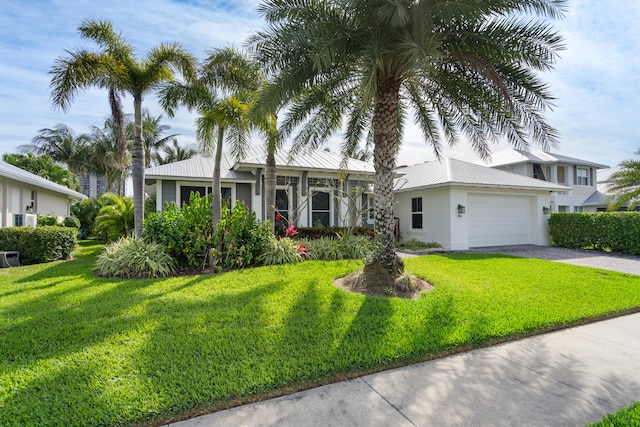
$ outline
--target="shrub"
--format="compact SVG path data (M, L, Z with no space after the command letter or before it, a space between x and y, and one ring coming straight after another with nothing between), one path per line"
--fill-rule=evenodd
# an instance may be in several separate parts
M189 203L180 208L174 203L168 205L166 210L152 213L145 219L143 229L143 236L145 240L155 242L164 246L180 265L205 267L213 244L213 228L211 214L211 197L202 197L197 193L191 193Z
M38 227L49 226L55 226L59 225L58 221L58 217L54 214L52 213L47 215L43 215L37 214L37 225Z
M78 229L80 229L80 221L77 217L73 216L66 216L62 222L62 226L67 227Z
M25 265L62 260L70 258L72 252L77 246L77 230L71 228L55 226L43 226L38 228L26 227L16 227L0 228L0 249L5 250L14 250L20 252L20 262Z
M443 246L436 242L430 242L426 243L412 238L412 239L402 242L396 245L396 248L401 249L411 250L415 251L427 249L441 248Z
M308 256L310 259L321 260L358 259L364 258L372 247L372 240L366 236L345 235L340 237L332 238L325 237L318 239L302 239L308 251Z
M99 275L107 277L140 278L154 278L167 276L175 272L175 262L162 245L133 238L121 238L120 240L105 247L104 251L97 257L96 266Z
M105 193L100 197L100 201L103 205L95 218L94 229L95 233L104 240L110 241L114 241L122 237L129 236L134 230L134 212L133 199L130 197L124 197L111 193Z
M550 232L553 245L570 248L592 248L636 255L640 255L640 212L594 212L590 213L552 213L549 220Z
M299 262L304 259L303 254L306 254L306 249L304 249L304 245L288 237L278 239L274 236L269 237L262 247L262 251L258 257L258 263L266 265L272 265Z
M256 264L262 248L272 236L270 222L258 223L254 212L250 211L242 201L238 201L232 211L227 204L223 207L221 218L216 227L214 239L216 248L215 255L217 263L226 268L241 268Z
M86 238L93 235L94 223L102 204L99 200L93 199L86 199L81 202L72 205L70 210L72 215L78 218L80 222L80 234L81 238Z
M350 234L358 236L368 236L369 238L373 238L375 233L372 228L362 227L357 227L353 228L351 233L348 233L348 227L304 227L297 229L297 237L304 239L319 239L325 237L333 238ZM277 230L277 234L282 237L286 235L286 227L282 227Z

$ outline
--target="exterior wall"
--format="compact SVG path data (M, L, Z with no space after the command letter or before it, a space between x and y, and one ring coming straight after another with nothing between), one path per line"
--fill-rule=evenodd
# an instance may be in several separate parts
M70 202L66 195L26 184L19 181L4 177L0 177L0 227L9 227L14 225L14 214L38 213L44 215L53 214L62 219L70 214ZM32 191L36 192L36 198L34 202L34 209L27 210L27 206L31 206Z
M396 193L396 199L395 216L400 219L400 233L402 241L414 238L424 242L434 241L439 243L445 248L451 250L464 250L469 249L469 236L470 228L469 195L480 196L503 196L526 197L530 199L529 210L530 244L546 246L551 244L548 229L548 214L544 214L543 208L549 206L550 200L549 191L523 191L500 189L447 186L443 187L404 191ZM423 228L420 230L411 228L411 200L415 197L423 197ZM458 214L458 205L465 206L465 213Z

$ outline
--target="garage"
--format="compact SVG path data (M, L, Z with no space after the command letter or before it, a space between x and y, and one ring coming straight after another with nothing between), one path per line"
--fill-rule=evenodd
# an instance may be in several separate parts
M509 195L481 194L469 193L467 211L469 226L469 247L477 247L524 244L532 243L531 233L532 213L532 201L530 197Z

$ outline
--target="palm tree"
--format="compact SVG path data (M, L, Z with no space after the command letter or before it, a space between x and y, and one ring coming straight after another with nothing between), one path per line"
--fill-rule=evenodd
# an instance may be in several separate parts
M153 162L158 165L162 165L189 159L197 155L198 151L196 147L190 144L184 147L179 144L177 139L173 138L170 145L165 145L162 149L164 156L159 153L155 153L152 159Z
M404 269L393 244L394 168L406 118L411 112L437 157L441 156L443 142L451 146L464 137L483 159L490 155L488 143L501 135L516 147L525 148L531 139L546 148L556 143L556 131L544 122L541 112L551 104L552 96L535 71L551 69L562 40L545 19L562 17L565 0L489 0L481 2L473 0L319 0L314 2L292 0L285 2L267 1L259 7L268 27L250 38L259 59L276 78L257 103L270 112L288 101L288 112L281 128L285 136L299 129L293 138L293 151L321 144L347 121L342 154L351 155L363 138L372 138L375 172L375 195L376 227L380 244L372 262L366 266L365 273L396 276Z
M56 161L67 165L70 171L77 174L86 170L89 157L90 144L90 140L89 136L84 134L76 136L73 130L63 124L58 124L53 128L44 128L39 130L39 134L33 138L30 144L24 144L17 148L23 153L33 153L37 155L48 155Z
M92 126L90 136L93 154L87 168L96 175L105 177L107 184L107 191L113 191L116 187L118 196L124 195L124 185L127 175L127 170L130 163L129 149L126 145L124 152L122 151L119 133L121 128L114 123L113 119L110 118L105 121L103 128Z
M137 58L132 47L119 33L115 33L109 21L83 20L79 28L81 36L95 42L101 48L97 52L81 49L66 52L69 56L57 58L50 72L52 76L51 85L53 104L65 111L70 108L70 104L79 91L94 86L132 95L134 104L134 113L135 133L132 150L132 168L135 220L135 236L140 237L142 233L142 223L144 216L144 177L145 161L143 139L142 99L144 95L158 88L161 83L173 81L175 72L179 71L188 81L195 77L196 59L175 43L160 45L152 49L144 59Z
M607 186L607 190L613 195L613 200L608 207L608 210L614 211L626 205L628 210L634 210L640 201L640 160L627 160L620 163L620 169L613 173L610 178L612 182ZM640 155L640 149L635 153Z
M196 119L196 135L202 151L206 154L214 153L215 157L212 184L212 219L214 229L221 217L221 159L225 140L230 146L232 155L238 159L244 157L250 128L248 115L251 91L257 89L259 82L257 73L245 56L231 47L212 50L203 64L198 83L190 85L176 84L166 86L161 92L161 104L171 117L179 104L183 104L190 110L196 110L200 116ZM218 96L217 92L221 93L222 97Z
M162 134L170 129L170 125L161 124L162 116L152 117L148 110L143 110L143 133L145 164L145 168L150 167L152 158L170 142L175 137L179 134L174 134L163 136ZM129 123L127 126L127 134L133 134L132 130L134 130L134 123Z

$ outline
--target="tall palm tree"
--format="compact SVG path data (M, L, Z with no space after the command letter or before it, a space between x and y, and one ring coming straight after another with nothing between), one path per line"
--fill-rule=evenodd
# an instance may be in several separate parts
M212 217L214 228L221 217L221 160L225 140L230 146L232 155L239 159L245 157L250 127L248 113L252 90L257 89L259 82L257 73L245 55L230 47L211 51L204 63L197 83L190 85L179 84L167 85L160 93L162 107L172 116L179 103L191 110L196 110L200 116L196 119L196 135L202 151L208 154L213 153L215 157L212 184Z
M73 173L77 174L87 170L87 165L89 157L90 145L90 139L88 135L84 134L76 136L73 130L64 124L58 124L53 128L46 128L40 129L38 135L33 138L30 144L24 144L17 148L23 153L33 153L37 155L48 155L56 161L65 164Z
M130 163L130 158L129 151L126 145L123 153L122 151L119 133L121 128L114 123L113 119L110 118L105 121L103 128L99 128L94 125L91 129L90 136L92 147L92 153L91 160L88 164L88 169L94 174L105 177L108 191L112 191L116 189L119 196L124 195L124 182L127 176L127 170Z
M170 144L165 145L162 149L164 156L156 152L151 161L157 165L162 165L189 159L197 155L198 151L194 145L190 144L183 147L179 144L177 139L173 138Z
M626 205L628 210L634 210L640 202L640 160L627 160L620 163L620 169L615 172L611 175L611 183L607 186L607 190L613 195L613 199L607 210L616 210L621 207ZM635 153L640 155L640 149Z
M265 1L259 9L267 22L267 28L250 38L260 60L276 78L258 103L270 111L288 101L288 112L281 129L287 135L299 129L293 138L294 152L302 147L319 145L347 120L342 152L351 155L362 139L372 134L375 175L375 195L376 227L381 244L366 272L396 277L405 268L395 251L393 240L394 170L406 118L411 112L437 157L441 156L443 142L451 146L464 137L482 158L489 157L488 142L502 135L515 147L525 148L531 139L545 147L555 144L556 131L546 124L541 113L553 101L549 91L535 71L551 69L563 41L546 20L562 16L565 0L452 0L314 0Z
M128 94L133 96L135 132L132 150L132 168L135 220L135 236L140 237L142 233L142 223L144 216L144 177L145 161L143 141L143 127L142 104L143 96L157 89L162 83L173 81L175 72L179 72L188 80L194 79L196 70L196 59L176 43L162 44L152 49L145 58L140 59L135 55L133 47L118 33L113 30L112 24L108 21L83 20L79 28L81 36L96 43L100 49L96 51L81 49L67 51L68 57L58 57L50 72L52 74L51 85L53 105L67 111L71 102L79 91L94 86Z
M152 158L161 150L174 138L179 134L164 135L162 134L170 129L170 125L162 124L161 125L162 115L152 117L148 110L143 110L143 138L145 161L145 168L150 167ZM134 123L129 123L127 126L127 133L131 134L134 129Z

